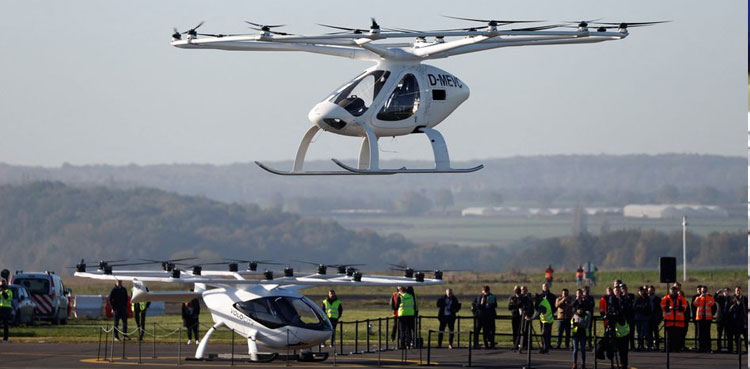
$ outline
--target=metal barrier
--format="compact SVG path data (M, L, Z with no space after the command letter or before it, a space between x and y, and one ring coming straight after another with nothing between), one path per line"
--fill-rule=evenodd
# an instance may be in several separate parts
M339 321L337 326L339 339L338 347L333 346L333 366L337 364L336 360L339 355L356 355L372 353L378 353L378 360L380 364L380 353L395 350L389 346L389 339L394 335L389 335L395 317L349 321ZM432 365L433 333L455 335L456 341L455 348L466 348L468 352L467 365L471 367L472 351L480 342L473 337L479 333L474 318L457 316L458 328L462 319L471 318L474 329L468 330L437 330L432 328L426 329L427 337L426 346L421 342L424 319L437 319L437 316L419 316L414 319L413 347L419 349L419 363L423 362L423 348L427 349L426 365ZM123 335L120 359L126 359L126 337L139 332L138 328L128 333L109 325L107 326L95 326L99 331L97 354L97 361L114 361L115 341L108 336L117 333ZM152 323L153 330L142 332L152 337L152 358L157 358L156 338L169 341L170 337L177 336L177 364L182 365L182 326L172 330L157 323ZM593 368L598 369L598 361L596 354L600 340L604 335L600 336L596 325L603 321L600 317L593 317L590 334L587 338L587 343L593 347ZM538 341L543 335L535 332L533 325L538 321L533 319L527 333L523 338L526 342L527 358L526 367L531 367L533 357L534 341ZM669 336L664 334L655 341L658 343L664 342L667 369L670 364ZM351 339L346 342L354 347L353 351L344 354L345 332L353 332L353 343ZM231 329L231 346L230 365L235 365L235 331ZM742 367L743 346L739 335L735 335L738 351L738 366ZM409 351L405 345L400 347L401 359L404 364L408 361ZM143 363L142 340L138 340L138 364ZM371 335L375 334L373 324L377 320L377 346L372 345ZM508 337L514 334L505 332L494 332L493 337ZM522 353L522 348L513 343L510 349ZM468 336L466 347L461 344L461 335ZM287 346L286 365L288 365L291 357L288 344ZM367 335L362 339L360 326L364 324L366 328L363 332ZM495 320L508 320L509 316L500 316ZM386 338L383 337L383 324L385 324ZM662 323L657 332L663 332L664 328ZM159 328L165 333L157 334ZM289 341L289 331L287 330L287 341ZM363 350L362 343L366 346Z

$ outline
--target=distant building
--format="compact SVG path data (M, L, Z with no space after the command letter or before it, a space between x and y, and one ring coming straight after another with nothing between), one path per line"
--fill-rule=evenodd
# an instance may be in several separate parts
M461 216L495 216L518 217L543 217L548 216L573 215L575 208L526 208L518 207L504 206L502 207L472 207L466 208L461 211ZM622 214L622 209L618 207L587 207L583 209L587 215L615 215Z
M670 204L631 204L624 207L624 216L634 218L665 218L669 219L674 218L681 218L682 216L708 218L725 218L729 216L728 211L721 207L710 205Z

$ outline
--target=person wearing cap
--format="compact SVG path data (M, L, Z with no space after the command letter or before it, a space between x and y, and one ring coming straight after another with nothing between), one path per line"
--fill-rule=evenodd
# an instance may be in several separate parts
M680 295L677 286L672 286L668 295L663 297L660 304L663 313L666 338L668 341L667 349L672 352L677 352L681 350L684 344L681 332L685 325L684 315L688 307L687 301Z
M651 339L651 331L649 325L651 318L652 310L651 301L647 295L646 289L643 286L638 289L638 294L633 304L634 317L637 333L637 342L636 351L643 351L646 347L646 345L650 345Z

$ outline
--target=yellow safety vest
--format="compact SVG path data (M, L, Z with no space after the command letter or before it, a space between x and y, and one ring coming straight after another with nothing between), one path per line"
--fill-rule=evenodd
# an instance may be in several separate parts
M11 308L12 306L12 301L13 295L12 290L9 288L4 291L7 295L8 296L7 298L3 298L1 293L0 296L0 308L4 307Z
M577 334L579 329L578 324L575 324L575 317L574 317L570 319L570 324L572 328L572 334ZM580 319L582 319L583 325L584 327L588 327L589 320L588 315L584 314L584 316ZM586 332L586 328L582 331Z
M623 324L620 324L619 322L615 324L616 337L621 338L629 335L630 331L629 325L627 323Z
M549 302L546 298L543 298L540 304L540 306L541 306L545 307L546 311L544 314L540 315L540 319L542 323L550 324L554 322L554 317L551 306Z
M140 302L136 304L139 304L140 306L140 311L142 312L146 310L147 306L147 302ZM136 303L132 303L131 306L132 311L135 312Z
M329 319L338 319L339 317L339 306L341 305L341 301L338 299L334 300L331 304L328 299L324 299L323 302L323 306L324 304L326 314Z
M398 309L398 317L405 316L415 316L415 308L414 299L412 295L408 293L404 293L400 295L401 302Z

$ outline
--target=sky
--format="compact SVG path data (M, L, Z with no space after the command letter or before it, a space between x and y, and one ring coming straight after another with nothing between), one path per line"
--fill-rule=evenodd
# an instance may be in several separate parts
M471 97L438 127L446 139L452 160L469 160L498 157L563 154L698 153L741 156L746 154L745 138L747 1L611 1L496 1L418 1L144 1L110 2L71 0L65 2L0 0L3 10L0 37L0 162L20 165L202 163L222 164L235 162L292 160L300 140L310 125L306 113L341 84L372 64L316 54L176 49L169 44L173 26L185 30L204 20L203 32L247 33L244 20L268 24L287 24L283 31L306 34L329 32L315 23L325 23L366 28L372 15L384 27L433 29L461 27L471 23L445 18L440 15L521 19L629 21L672 20L667 24L631 29L627 39L590 45L545 46L499 49L427 62L454 74L471 87ZM381 140L381 159L430 159L432 153L423 134ZM359 139L324 133L315 140L308 155L310 159L355 158L359 151Z

